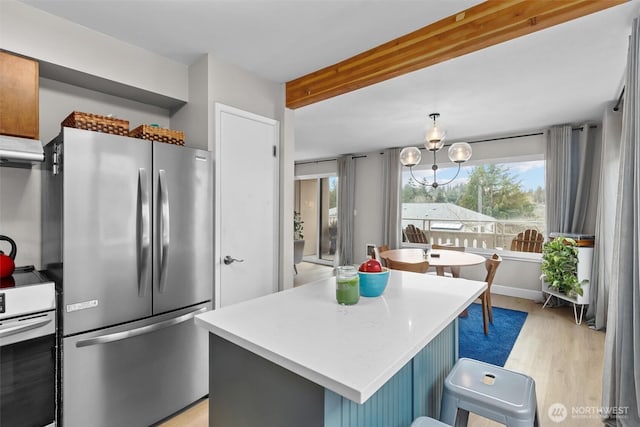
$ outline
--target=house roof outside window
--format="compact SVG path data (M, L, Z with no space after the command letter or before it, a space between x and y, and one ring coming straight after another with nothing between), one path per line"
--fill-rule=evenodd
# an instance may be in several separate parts
M479 222L489 225L497 219L451 203L402 203L402 225L404 229L408 224L412 224L417 227L426 229L429 225L427 221L431 221L430 226L432 230L449 230L464 231L473 227Z

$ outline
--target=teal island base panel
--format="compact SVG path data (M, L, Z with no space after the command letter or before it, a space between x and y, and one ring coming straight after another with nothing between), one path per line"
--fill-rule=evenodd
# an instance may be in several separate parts
M263 427L356 427L408 427L415 418L426 415L438 419L444 380L457 359L457 318L418 353L370 398L363 404L358 404L211 333L210 336L210 390L209 419L210 426Z

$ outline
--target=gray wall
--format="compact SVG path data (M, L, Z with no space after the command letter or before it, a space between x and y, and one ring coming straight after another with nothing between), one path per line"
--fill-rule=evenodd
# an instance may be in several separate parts
M171 117L171 124L172 128L184 131L187 138L187 143L192 147L205 150L209 150L213 145L213 107L210 101L209 63L208 59L208 55L203 55L200 59L193 63L189 68L189 89L188 96L189 102L177 110Z
M29 169L23 169L0 167L0 234L8 236L16 242L18 250L15 262L17 266L32 265L40 268L40 243L41 239L40 220L40 172ZM9 247L5 242L0 242L0 250L8 253Z
M131 129L143 124L155 123L163 127L170 127L170 121L169 110L118 97L52 80L40 78L40 140L45 144L59 134L61 127L60 123L73 111L79 111L105 115L111 114L115 117L128 120Z
M492 293L497 294L503 294L512 296L537 300L541 300L541 283L539 277L541 273L540 268L541 263L540 259L518 259L510 258L502 252L498 252L504 258L496 273L493 284ZM486 275L486 270L484 265L478 265L461 269L461 276L468 279L483 281ZM481 254L487 258L491 256L490 252Z
M281 121L284 117L285 89L284 84L272 82L258 77L234 65L223 62L209 54L209 73L211 84L211 91L212 101L221 103L266 117Z
M366 259L366 244L372 244L380 245L388 243L383 240L383 195L380 189L383 188L382 181L382 156L377 152L372 152L363 157L355 159L356 168L356 182L354 206L355 210L354 249L354 263L360 263Z
M108 82L114 82L135 89L139 89L174 99L186 101L188 88L187 66L89 29L14 0L1 0L0 5L0 48L27 56L66 69L78 79L91 77L91 83L112 87ZM85 79L83 84L90 81Z

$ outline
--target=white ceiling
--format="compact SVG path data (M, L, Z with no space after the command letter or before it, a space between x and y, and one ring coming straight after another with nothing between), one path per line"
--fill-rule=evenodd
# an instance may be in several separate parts
M622 89L631 21L640 14L640 0L632 0L627 3L366 88L295 110L295 160L327 158L342 154L365 152L391 147L421 144L430 112L439 112L450 141L470 140L542 129L554 124L600 120L605 103L616 100ZM273 81L285 82L332 64L482 2L477 0L235 0L168 0L154 1L128 0L23 0L23 2L188 65L205 52Z

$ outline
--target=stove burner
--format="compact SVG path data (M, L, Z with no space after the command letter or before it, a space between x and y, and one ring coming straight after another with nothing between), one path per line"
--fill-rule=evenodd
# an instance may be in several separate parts
M16 278L13 276L22 277L25 275L22 273L30 273L35 271L35 267L32 265L27 266L15 267L13 275L6 277L0 279L0 289L16 287ZM41 280L39 277L36 281L33 277L31 280L35 283Z

